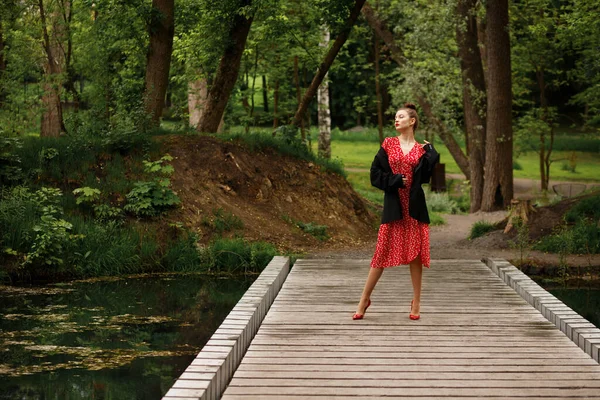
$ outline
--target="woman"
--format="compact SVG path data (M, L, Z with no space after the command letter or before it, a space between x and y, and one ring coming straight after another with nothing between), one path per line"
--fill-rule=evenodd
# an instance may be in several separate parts
M371 184L385 192L383 213L376 248L367 280L356 312L353 316L354 320L362 319L371 302L370 296L384 269L393 266L409 264L413 290L413 297L409 318L417 321L420 317L422 266L429 267L430 262L429 243L429 217L421 184L428 183L434 166L439 160L439 155L427 140L422 146L416 142L414 135L419 123L415 105L407 102L403 107L398 110L395 117L395 128L399 135L385 139L372 164L370 172Z

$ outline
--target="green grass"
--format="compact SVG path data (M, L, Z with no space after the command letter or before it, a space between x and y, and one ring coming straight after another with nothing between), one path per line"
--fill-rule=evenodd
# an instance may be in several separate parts
M471 240L482 236L489 232L490 232L496 229L495 225L492 223L482 220L474 223L472 227L471 226L471 231L469 237Z

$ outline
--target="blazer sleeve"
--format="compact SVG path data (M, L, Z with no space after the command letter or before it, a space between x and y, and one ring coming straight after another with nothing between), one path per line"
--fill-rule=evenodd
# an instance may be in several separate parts
M431 143L424 145L425 154L423 156L423 167L421 175L421 184L429 183L431 177L433 173L433 169L439 161L440 156Z
M402 174L394 174L392 173L387 154L383 148L380 148L372 163L370 170L370 178L372 186L376 187L384 191L393 191L405 187Z

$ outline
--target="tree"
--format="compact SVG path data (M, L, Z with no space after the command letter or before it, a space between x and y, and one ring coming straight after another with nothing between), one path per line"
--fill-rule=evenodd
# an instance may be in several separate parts
M174 33L174 0L152 0L152 6L153 10L151 19L148 27L150 39L147 56L147 60L145 76L145 91L144 96L146 111L150 116L153 125L159 125L164 105L165 96L168 84Z
M484 187L481 207L482 211L490 211L498 207L508 207L513 196L513 181L512 156L513 152L512 129L512 93L510 39L508 29L509 23L508 0L487 1L486 6L487 27L486 32L487 72L488 79L487 94L487 118Z
M463 89L463 102L465 126L469 156L470 184L471 188L470 197L470 213L480 210L483 191L483 186L485 155L486 127L485 116L485 102L486 90L481 55L479 49L476 12L477 0L458 0L456 9L458 20L456 31L458 50L460 60Z
M318 156L326 158L331 158L331 119L329 101L329 86L327 74L326 74L323 81L318 89L318 122L319 128L318 151ZM325 48L329 45L330 35L328 28L325 26L323 29L323 39L320 45Z
M356 0L348 18L333 44L326 55L323 61L320 65L309 87L305 93L292 121L292 125L299 126L309 104L333 62L339 51L347 39L355 22L358 17L365 2L365 0Z
M201 119L197 127L198 132L215 132L217 131L232 90L237 80L242 56L253 19L253 15L247 15L245 8L251 6L252 0L240 0L230 25L228 35L229 40L226 46L210 88Z
M43 111L40 136L46 136L57 137L66 132L63 120L61 101L61 90L63 83L63 73L65 70L65 53L63 43L65 38L66 32L67 15L71 13L71 5L69 0L50 2L51 9L46 10L44 4L44 0L38 0L38 5L42 27L43 41L43 45L46 55L46 59L44 63L44 75L42 102Z
M404 79L404 84L410 94L416 101L427 118L430 123L436 127L440 137L446 146L462 172L469 180L470 174L469 161L446 123L439 118L434 111L434 107L428 97L435 91L422 88L423 82L427 82L428 78L423 78L417 75L416 71L423 70L423 66L424 62L416 62L420 67L413 67L403 53L403 49L396 43L396 37L390 30L387 25L374 11L368 4L365 4L362 12L365 18L378 37L382 39L391 53L391 57L398 65L404 73L402 75L410 77ZM418 50L418 43L412 54L424 54L429 51ZM432 64L436 64L440 70L445 70L447 67L439 67L439 62L434 61ZM428 71L425 71L430 77L436 75ZM401 37L403 43L407 43L406 37ZM409 21L412 27L415 21ZM443 47L447 47L447 43L443 42ZM451 85L442 84L447 87ZM422 40L417 37L414 39Z

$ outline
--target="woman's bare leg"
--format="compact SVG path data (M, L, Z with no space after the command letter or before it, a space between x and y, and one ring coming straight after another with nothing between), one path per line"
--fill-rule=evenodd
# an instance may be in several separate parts
M357 309L357 314L361 315L365 313L365 309L367 306L372 292L381 276L383 272L384 268L375 268L371 267L369 271L368 277Z
M410 263L410 271L413 289L413 304L411 314L416 315L420 315L421 288L422 286L422 273L423 269L420 255Z

